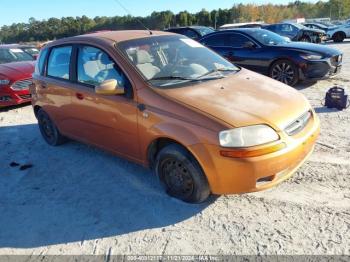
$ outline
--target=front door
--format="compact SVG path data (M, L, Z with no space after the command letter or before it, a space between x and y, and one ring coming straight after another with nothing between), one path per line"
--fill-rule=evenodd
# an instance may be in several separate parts
M76 48L77 54L76 69L76 80L72 89L75 93L72 97L72 104L74 108L72 115L72 134L75 138L98 146L130 158L136 161L140 159L137 124L137 104L133 97L133 93L131 83L116 63L110 57L106 52L98 48L90 46L80 46ZM103 82L114 78L118 83L118 87L124 87L126 91L125 95L104 96L95 93L94 88Z

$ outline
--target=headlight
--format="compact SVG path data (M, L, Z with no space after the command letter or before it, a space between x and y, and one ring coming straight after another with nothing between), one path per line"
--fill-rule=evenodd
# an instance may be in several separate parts
M10 82L10 80L6 79L0 79L0 85L8 85Z
M308 60L319 60L323 58L323 56L315 54L305 54L300 56L303 57L301 58Z
M235 148L250 147L265 144L271 142L279 140L279 135L270 127L266 125L253 125L255 126L250 126L223 131L219 133L220 146L225 147Z

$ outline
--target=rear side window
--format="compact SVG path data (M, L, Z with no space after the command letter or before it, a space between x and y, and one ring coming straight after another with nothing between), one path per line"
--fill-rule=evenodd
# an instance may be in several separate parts
M72 47L70 46L66 46L62 47L57 47L53 48L50 54L48 65L47 75L53 77L64 79L69 79L70 77L70 60L72 51Z
M35 67L35 73L41 75L43 75L44 70L44 66L46 58L48 51L48 49L44 49L40 54L40 55Z
M227 35L225 34L215 34L217 35L213 35L206 38L202 41L203 44L208 46L215 47L222 47L227 46Z
M240 34L230 34L229 37L229 45L234 48L241 48L245 45L244 44L248 42L249 40L248 38Z

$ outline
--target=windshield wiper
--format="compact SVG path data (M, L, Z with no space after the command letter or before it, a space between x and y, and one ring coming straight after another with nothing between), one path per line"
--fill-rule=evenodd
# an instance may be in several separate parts
M148 81L161 80L182 80L193 81L197 79L184 77L178 76L162 76L160 77L155 77L148 80Z
M214 73L221 72L234 71L238 71L237 69L229 68L218 68L214 69L202 75L195 79L200 79L207 76L212 74ZM222 77L224 77L223 75Z

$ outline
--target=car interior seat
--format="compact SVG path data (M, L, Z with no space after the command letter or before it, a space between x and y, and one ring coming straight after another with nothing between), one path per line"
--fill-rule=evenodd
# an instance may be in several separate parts
M147 51L143 50L138 50L136 53L136 59L137 65L136 65L140 70L146 77L148 79L150 79L160 72L160 69L152 64L153 60L151 56Z

